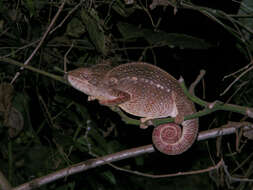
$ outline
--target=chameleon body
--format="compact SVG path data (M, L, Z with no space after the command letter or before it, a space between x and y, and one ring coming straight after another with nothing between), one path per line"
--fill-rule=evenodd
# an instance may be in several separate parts
M166 154L171 155L181 154L189 148L195 141L198 131L198 119L195 119L183 121L184 116L195 113L195 108L193 103L187 98L176 79L160 68L150 64L142 62L132 62L113 67L107 64L100 64L87 68L79 68L67 73L67 81L75 88L90 96L88 100L99 100L100 104L108 106L118 106L126 112L133 115L141 117L142 122L153 119L160 118L164 118L169 116L175 118L175 123L168 123L155 127L152 136L153 143L158 150ZM182 124L182 131L181 128L178 124Z

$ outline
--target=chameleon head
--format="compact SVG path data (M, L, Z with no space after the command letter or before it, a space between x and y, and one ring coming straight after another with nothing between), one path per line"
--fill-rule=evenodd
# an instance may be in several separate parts
M79 68L68 72L66 75L67 80L70 84L72 86L76 89L83 92L84 93L88 95L94 96L93 95L95 94L94 90L95 92L96 87L88 81L92 80L92 74L89 69L85 68Z
M107 91L107 88L103 86L101 86L101 82L103 77L105 73L101 73L93 72L95 71L91 68L80 68L70 71L66 74L66 78L70 85L76 89L88 95L93 97L93 99L97 99L101 100L106 99L111 99L116 97L110 95Z

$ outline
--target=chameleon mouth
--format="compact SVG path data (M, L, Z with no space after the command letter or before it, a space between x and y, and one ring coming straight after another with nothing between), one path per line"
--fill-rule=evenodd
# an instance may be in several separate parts
M71 86L80 91L84 93L90 95L94 95L92 94L94 87L89 83L88 82L88 81L80 79L82 78L77 77L67 74L67 80Z
M71 75L67 75L67 80L71 86L77 90L82 92L85 94L90 96L91 97L87 100L96 100L94 99L103 100L108 100L116 98L115 96L110 95L105 91L90 83L86 80L83 80L82 78Z

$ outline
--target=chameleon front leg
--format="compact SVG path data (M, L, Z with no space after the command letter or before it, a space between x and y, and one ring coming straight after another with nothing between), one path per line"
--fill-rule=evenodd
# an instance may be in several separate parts
M98 99L94 96L88 96L88 101L92 101Z
M174 123L180 125L182 124L184 120L184 116L180 114L179 114L175 117L174 118Z
M148 118L141 118L140 121L140 128L142 129L146 129L149 127L147 126L152 126L153 124L152 120L157 118L146 117Z
M178 101L176 97L176 94L173 92L172 91L171 97L172 101L171 102L172 111L171 111L173 119L174 117L174 122L172 122L178 125L181 125L184 120L184 115L180 114L182 112L179 112L179 108L182 109L181 107L178 107ZM148 117L146 118L141 118L141 123L140 128L146 129L149 125L153 125L152 119L157 119L157 118Z
M114 99L110 99L104 100L106 99L100 100L99 99L99 103L103 105L110 106L116 106L120 104L124 103L130 100L130 94L127 93L116 89L112 89L111 91L110 89L110 94L115 97Z

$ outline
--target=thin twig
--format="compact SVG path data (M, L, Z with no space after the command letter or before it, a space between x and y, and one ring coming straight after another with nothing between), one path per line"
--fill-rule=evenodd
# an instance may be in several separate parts
M70 15L80 7L78 6L82 6L80 5L85 1L81 0L80 3L77 4L72 10L68 12L67 16L62 20L62 22L53 29L51 30L49 34L51 34L56 30L61 27L64 23L70 16Z
M195 88L200 81L204 76L206 72L205 70L201 70L199 75L198 75L196 79L191 85L189 89L189 93L192 93L190 94L195 95Z
M241 68L238 70L223 77L223 80L225 80L225 79L235 75L238 73L242 72L244 70L249 68L252 64L253 63L249 63L249 64L245 66L242 68Z
M47 72L36 68L31 66L22 64L22 63L9 58L0 57L0 64L4 64L4 62L15 65L20 67L24 67L24 68L29 70L40 74L44 76L46 76L50 78L66 84L67 84L63 78L59 76Z
M226 103L230 102L232 99L241 89L243 87L249 82L247 81L245 81L241 83L233 93L226 101Z
M37 41L34 41L30 43L18 48L14 51L13 51L10 53L0 57L3 57L1 58L12 56L14 54L15 54L20 51L24 49L34 45L39 42L39 40L35 40Z
M7 33L7 31L11 28L9 27L7 28L3 31L0 33L0 37L6 33Z
M220 95L221 96L225 94L238 80L248 72L253 69L253 66L250 67L242 73L228 86Z
M185 172L181 172L169 174L163 174L157 175L149 174L137 171L134 171L120 167L110 164L113 168L118 170L121 171L137 175L145 177L154 178L159 178L174 177L179 176L192 175L196 174L205 173L213 170L217 170L219 168L223 165L223 160L220 161L220 162L213 166L203 169L192 171Z
M66 0L62 0L61 6L59 8L57 12L51 22L46 31L42 37L39 43L34 50L27 60L25 61L24 65L27 65L37 52L38 50L41 46L47 36L47 35L51 29L59 15L63 8L65 4ZM17 79L20 74L20 72L17 72L13 79L12 78L11 84L13 84L16 79ZM21 67L20 70L22 70L25 68Z
M228 170L228 168L224 163L223 168L226 174L227 179L228 177L229 182L236 182L240 181L247 182L253 182L253 179L250 179L242 177L243 178L235 177L231 176Z
M67 57L70 52L74 46L73 42L72 42L70 47L66 53L65 52L64 59L64 73L68 72L67 71L67 63L69 62Z

